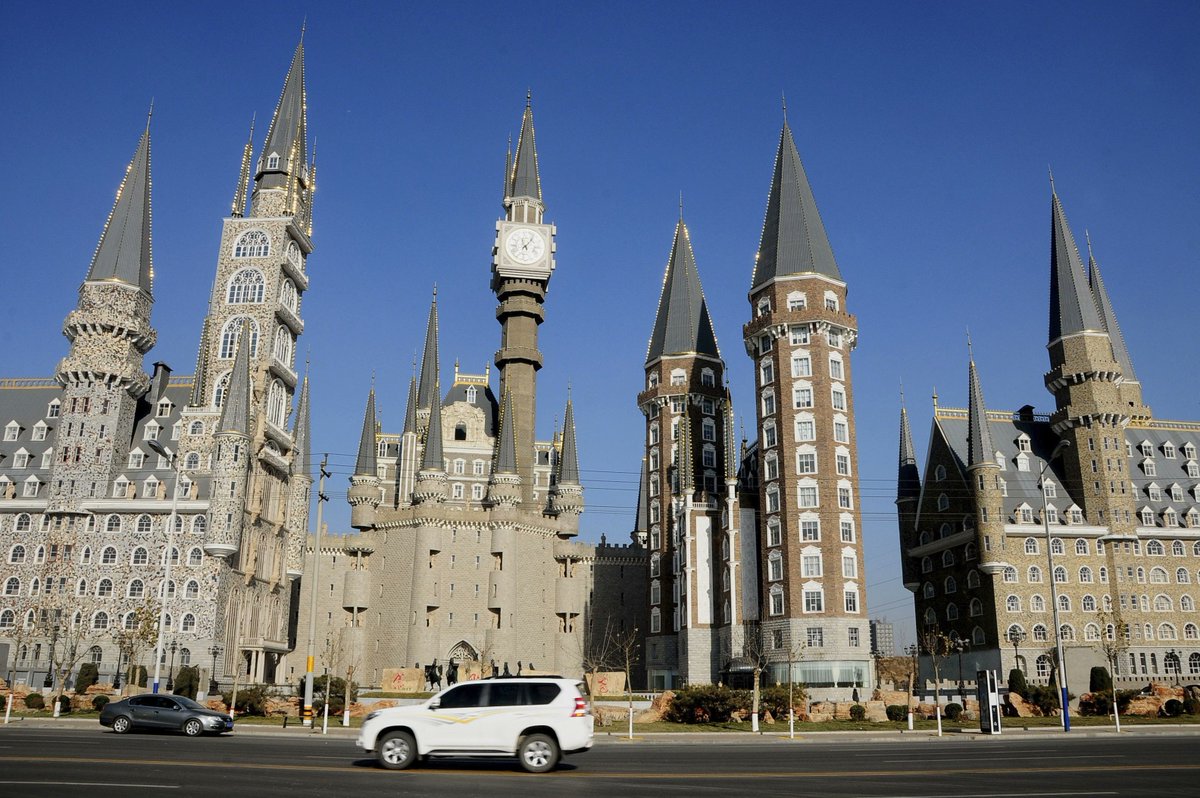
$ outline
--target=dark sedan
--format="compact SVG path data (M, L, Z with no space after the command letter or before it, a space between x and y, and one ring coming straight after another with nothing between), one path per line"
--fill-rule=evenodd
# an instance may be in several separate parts
M135 728L180 731L189 736L197 736L206 732L219 734L233 730L234 721L230 715L211 710L184 696L153 694L144 694L106 704L101 711L99 721L101 725L111 727L116 734L123 734Z

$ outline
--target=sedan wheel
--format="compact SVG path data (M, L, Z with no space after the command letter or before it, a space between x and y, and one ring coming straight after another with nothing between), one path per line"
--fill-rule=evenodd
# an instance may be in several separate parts
M529 772L538 773L546 772L553 769L559 760L559 750L557 744L551 737L541 734L533 734L523 739L520 744L518 754L522 767Z
M194 737L200 735L203 730L203 725L200 720L193 718L184 723L183 731L187 736Z
M383 735L377 745L377 760L382 767L389 769L404 769L410 766L417 757L417 750L414 737L410 733L403 731L392 731Z
M114 733L123 734L129 731L132 725L130 719L126 716L121 715L114 719L111 726Z

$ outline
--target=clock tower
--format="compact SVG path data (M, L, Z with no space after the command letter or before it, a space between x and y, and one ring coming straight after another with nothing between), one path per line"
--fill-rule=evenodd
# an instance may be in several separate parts
M494 358L500 373L500 395L512 397L517 466L522 486L522 503L529 506L542 502L549 486L536 485L534 478L534 452L536 409L536 373L542 366L542 356L538 348L538 327L544 319L543 307L550 276L554 269L555 227L543 221L545 207L542 198L536 150L531 100L528 96L515 156L507 158L503 204L506 215L496 225L497 235L493 250L492 287L498 299L497 317L502 327L501 346Z

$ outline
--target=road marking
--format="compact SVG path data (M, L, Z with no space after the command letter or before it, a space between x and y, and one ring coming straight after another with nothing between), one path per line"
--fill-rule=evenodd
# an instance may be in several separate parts
M144 789L179 789L181 785L157 785L141 783L81 782L31 781L20 781L2 780L0 785L27 785L50 786L74 786L119 787L126 787Z
M893 796L885 796L880 798L1044 798L1068 796L1120 795L1115 791L1098 792L1092 791L1084 792L1047 792L1029 793L1031 792L981 794L977 793L953 794L937 794L923 795L909 794Z
M1060 759L1104 759L1123 758L1122 755L1117 754L1115 755L1027 755L1023 757L1023 761ZM950 761L962 761L962 757L921 757L921 762ZM905 758L903 759L885 759L880 761L886 763L902 763L911 762L912 758Z

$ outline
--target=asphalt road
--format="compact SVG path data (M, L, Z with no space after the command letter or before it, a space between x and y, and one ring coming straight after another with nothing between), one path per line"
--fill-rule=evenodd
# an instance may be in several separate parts
M946 797L995 798L1093 796L1197 796L1200 792L1199 736L1193 733L1149 732L1071 734L1018 732L991 739L957 734L938 739L921 735L885 737L805 737L795 740L745 735L715 737L682 735L631 742L599 735L593 751L567 758L553 774L533 775L521 772L514 761L435 760L403 772L382 771L358 750L349 736L322 737L301 732L245 733L216 738L142 733L118 736L98 727L24 728L0 726L0 796L90 796L130 795L181 796L314 796L373 795L502 797L728 795Z

